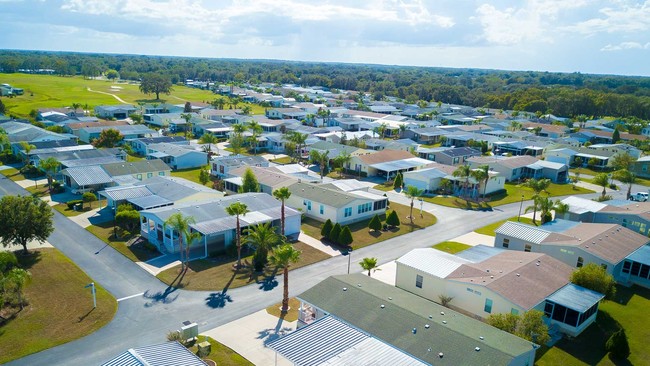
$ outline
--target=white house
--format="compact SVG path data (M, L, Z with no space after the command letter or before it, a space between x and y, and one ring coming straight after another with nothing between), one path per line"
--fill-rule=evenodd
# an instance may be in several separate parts
M195 221L190 227L192 231L198 232L203 236L190 247L190 255L191 259L204 258L213 253L223 252L228 246L234 245L236 233L236 218L226 213L226 208L233 203L238 202L245 204L249 211L246 215L239 216L240 224L243 230L252 225L270 222L275 227L279 227L281 218L281 203L268 194L262 193L247 193L234 196L200 202L195 202L141 211L141 235L154 245L163 253L178 253L180 249L179 237L177 233L172 237L172 229L164 223L172 214L179 213L186 217L193 217ZM285 236L296 236L300 231L300 213L289 207L285 207Z
M396 286L433 301L440 301L440 296L448 296L454 298L448 306L485 318L492 314L506 313L519 314L532 309L545 311L550 299L552 304L547 316L551 324L551 334L556 329L575 337L595 321L599 302L604 295L568 283L573 268L545 254L509 251L480 245L454 255L430 248L416 249L399 258L396 262Z
M117 119L125 119L137 111L137 108L132 105L125 104L123 105L117 105L99 106L95 107L94 111L96 116L101 118L110 119L112 118Z
M430 163L427 168L407 172L403 173L404 181L404 186L414 186L428 193L432 193L440 189L443 178L452 182L452 191L456 194L460 194L462 189L464 189L465 179L460 177L452 176L457 167L442 164ZM488 171L489 178L487 181L487 186L485 181L478 182L472 176L468 177L469 185L469 195L473 197L484 194L488 195L492 193L504 190L505 178L495 171Z
M147 151L147 146L152 144L163 143L167 143L179 145L189 145L190 141L181 136L159 136L155 137L143 138L131 139L125 140L125 144L128 144L136 154L141 155L146 155Z
M169 165L173 170L177 170L197 168L208 164L208 154L194 149L188 145L180 145L169 143L158 143L156 144L151 144L147 146L147 159L160 159Z
M269 162L261 156L257 156L231 155L229 156L218 156L211 160L211 175L221 178L230 177L229 170L244 166L269 167Z

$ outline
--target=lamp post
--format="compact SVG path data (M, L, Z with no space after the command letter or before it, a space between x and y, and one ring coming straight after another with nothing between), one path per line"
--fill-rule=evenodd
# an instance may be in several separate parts
M348 275L350 272L351 258L352 248L351 248L349 249L348 249L347 253L348 259L348 263L347 271Z
M419 199L420 203L420 217L423 218L423 202L424 202L422 198Z
M516 221L520 222L520 218L523 205L524 197L524 195L522 195L521 198L520 206L518 216L518 220Z
M91 283L83 287L86 288L90 287L91 288L91 292L93 297L93 308L96 308L96 291L94 282L91 282Z

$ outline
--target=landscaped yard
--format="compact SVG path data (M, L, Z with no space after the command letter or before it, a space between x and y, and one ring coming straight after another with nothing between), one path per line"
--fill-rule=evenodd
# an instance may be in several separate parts
M180 265L162 272L157 277L164 283L188 290L195 290L202 291L241 287L252 283L256 283L265 286L269 285L271 277L278 272L269 265L263 274L255 275L251 275L251 270L250 266L235 272L232 265L236 263L236 259L231 258L218 260L208 259L191 261L189 265L190 269L182 278L178 278L181 269ZM301 242L297 242L293 244L295 248L301 251L300 259L298 263L292 265L289 269L295 269L330 258L329 255ZM243 263L252 263L252 255L242 258Z
M516 216L508 219L496 222L485 226L474 231L480 234L492 236L496 236L495 230L497 229L507 221L518 221L525 224L533 224L532 218L524 217L523 216L519 218ZM539 213L536 221L538 225L540 222Z
M0 173L8 178L13 181L19 181L27 179L16 169L12 167L7 168L9 169L0 170Z
M298 320L298 310L300 306L300 301L295 298L289 298L289 311L282 318L281 307L282 303L280 302L270 306L266 308L266 312L271 315L281 318L285 321L290 322Z
M650 307L650 290L635 286L629 289L618 285L616 298L612 301L605 301L601 303L596 324L592 325L578 337L573 340L562 340L545 352L539 351L538 360L535 365L542 366L560 365L566 366L601 365L617 365L605 355L604 346L610 334L620 327L624 328L627 335L631 353L628 362L619 363L619 365L647 365L650 358L650 348L647 341L650 336L650 319L647 315L647 311Z
M417 206L413 208L414 220L414 224L410 224L409 216L411 207L391 202L389 210L395 210L401 222L401 226L387 231L374 232L370 232L368 228L369 219L363 221L348 225L352 233L354 242L351 245L353 249L361 248L366 246L411 232L435 224L437 220L435 216L424 211L421 219ZM317 239L322 237L320 233L323 223L310 218L305 218L301 227L306 234ZM381 215L380 218L384 223L386 215Z
M292 158L288 156L287 156L276 159L272 159L271 162L278 164L291 164L292 162Z
M31 250L31 256L18 256L22 267L30 271L33 279L25 289L25 296L29 303L25 309L17 313L15 317L0 327L0 364L83 337L101 328L113 318L117 309L117 301L103 288L96 283L97 308L93 309L93 303L90 288L83 288L93 280L59 251L52 248Z
M197 344L207 340L211 345L211 353L203 359L208 359L216 362L220 366L253 366L255 365L228 347L207 336L199 335L198 339L189 350L196 354L199 350Z
M125 256L135 262L148 260L159 256L160 254L156 249L145 240L138 240L135 244L127 245L130 239L132 239L136 236L117 228L118 238L115 238L113 224L110 220L109 222L99 223L85 228L94 235Z
M68 208L67 203L61 203L51 207L66 216L69 217L77 216L85 212L87 212L100 207L104 207L107 205L106 200L97 200L92 202L83 204L83 209L77 210L72 209Z
M481 204L452 196L444 196L424 197L424 201L449 207L454 207L466 209L487 209L498 206L517 202L521 202L523 196L525 201L531 200L534 194L533 190L521 184L505 183L505 192L488 197L489 201ZM552 197L585 194L595 192L581 187L575 187L570 184L556 184L552 183L547 190L548 196Z
M171 172L171 176L183 178L196 183L201 184L199 180L199 176L201 168L196 168L192 169L176 170Z
M432 248L445 252L452 254L456 254L457 253L465 250L471 248L471 246L466 244L461 243L452 241L446 241L432 246Z

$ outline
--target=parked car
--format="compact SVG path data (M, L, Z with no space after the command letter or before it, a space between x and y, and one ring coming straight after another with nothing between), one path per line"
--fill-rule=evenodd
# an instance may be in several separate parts
M637 192L633 194L632 194L630 198L630 200L635 201L644 202L648 201L649 194L647 193L649 192Z

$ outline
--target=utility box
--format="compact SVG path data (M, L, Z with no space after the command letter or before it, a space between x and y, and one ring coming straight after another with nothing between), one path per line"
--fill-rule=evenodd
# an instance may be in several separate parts
M185 325L181 328L180 332L183 340L187 341L190 340L194 339L198 337L198 324L196 323L191 323L186 325Z
M202 358L208 356L211 352L211 345L208 341L204 341L198 344L198 348L197 355Z

